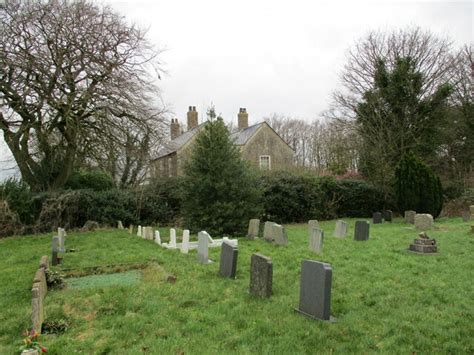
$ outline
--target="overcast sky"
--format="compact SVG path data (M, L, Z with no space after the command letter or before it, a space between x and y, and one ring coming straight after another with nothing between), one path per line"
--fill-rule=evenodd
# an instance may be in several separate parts
M338 87L346 52L356 40L372 30L388 31L409 26L419 26L443 37L447 36L454 40L456 47L473 41L473 6L471 1L332 1L328 2L306 1L260 1L255 0L223 1L212 0L191 1L167 0L131 1L105 0L115 9L131 21L149 29L148 36L149 41L164 50L160 57L166 72L159 83L162 98L175 117L184 123L188 105L196 106L202 120L201 114L212 102L226 120L235 120L239 107L247 107L250 123L257 123L265 116L275 113L311 120L320 117L320 113L329 107L331 92ZM0 142L0 163L4 169L9 155L5 145Z

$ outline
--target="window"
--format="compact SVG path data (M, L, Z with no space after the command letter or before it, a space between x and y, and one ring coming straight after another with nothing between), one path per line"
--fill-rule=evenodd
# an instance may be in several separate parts
M261 170L271 170L271 157L268 155L261 155L259 158L259 165Z

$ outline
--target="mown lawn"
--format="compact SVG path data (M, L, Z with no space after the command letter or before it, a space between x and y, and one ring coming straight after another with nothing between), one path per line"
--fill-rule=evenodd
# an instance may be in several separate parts
M239 240L238 276L236 280L223 279L217 275L220 249L211 249L211 258L218 262L208 265L197 264L195 250L188 255L163 249L126 231L110 230L87 233L68 233L66 248L76 248L76 253L66 253L62 266L56 268L79 274L90 267L114 264L135 264L148 263L148 268L140 269L141 281L114 285L97 283L87 286L49 292L46 298L46 320L65 319L71 327L62 335L43 335L43 341L51 354L107 354L258 353L277 354L349 352L354 353L380 352L389 353L474 353L474 234L469 234L470 224L457 219L443 219L436 222L437 229L429 233L439 243L439 255L425 256L408 253L406 249L418 232L398 219L391 224L371 225L370 241L356 243L352 238L355 220L349 220L349 236L343 240L331 237L336 221L321 222L326 234L323 251L320 255L308 251L307 225L288 225L289 246L280 247L261 241ZM0 354L14 354L20 345L22 330L29 326L31 283L41 255L50 255L51 235L6 238L0 241ZM303 259L320 260L331 264L333 269L332 315L338 319L337 324L310 320L293 311L299 300L300 266ZM269 299L257 299L248 295L250 257L256 251L272 258L274 263L273 296ZM167 274L176 275L176 283L165 281ZM167 231L162 228L162 236L167 237Z

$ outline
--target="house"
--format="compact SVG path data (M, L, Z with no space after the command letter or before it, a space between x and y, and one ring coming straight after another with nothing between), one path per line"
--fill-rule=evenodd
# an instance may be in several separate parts
M265 122L258 123L248 127L248 114L245 108L240 108L238 115L238 130L231 134L231 138L240 149L242 158L248 160L254 166L262 170L282 170L287 169L293 166L294 150ZM191 156L193 149L193 145L197 136L201 129L205 126L206 122L198 124L198 113L195 106L190 106L187 115L187 131L183 133L177 118L171 120L170 129L171 140L162 147L158 152L157 156L151 161L152 173L155 177L163 178L180 176L183 172L183 163Z

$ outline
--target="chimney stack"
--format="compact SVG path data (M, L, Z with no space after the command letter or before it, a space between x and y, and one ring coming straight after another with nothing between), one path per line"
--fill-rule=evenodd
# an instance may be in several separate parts
M246 110L246 108L241 108L239 109L238 118L238 129L241 130L248 128L248 114Z
M181 134L180 125L177 118L173 119L171 119L170 130L171 139L173 140L179 136Z
M189 109L187 113L187 127L188 131L198 126L198 113L195 106L189 106Z

